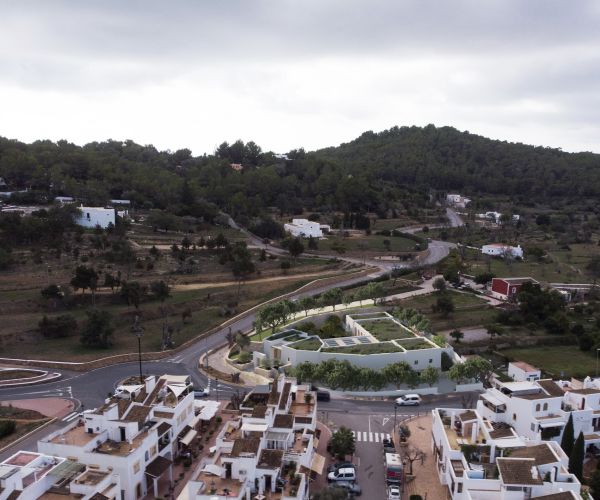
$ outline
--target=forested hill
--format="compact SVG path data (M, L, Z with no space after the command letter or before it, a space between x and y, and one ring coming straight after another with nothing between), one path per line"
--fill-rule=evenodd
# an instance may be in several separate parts
M299 150L289 151L287 161L261 149L255 142L222 143L213 154L194 157L189 150L159 151L152 146L113 140L78 146L66 141L54 142L43 140L28 144L0 137L0 176L3 180L0 190L28 190L11 197L11 203L47 202L60 195L75 197L90 204L103 204L114 198L129 198L136 207L167 209L175 214L211 217L221 208L236 217L248 219L264 213L266 207L276 207L284 214L301 213L303 209L316 211L375 212L384 215L394 208L425 206L429 189L460 191L467 195L500 194L527 201L545 202L553 198L592 198L600 196L600 155L588 153L569 154L559 150L495 141L447 127L395 127L379 133L367 132L350 143L309 153ZM243 164L243 170L237 172L231 164Z
M320 150L314 153L318 158L343 164L352 172L368 171L370 175L398 183L448 190L457 190L472 194L485 193L525 196L538 200L561 196L581 196L588 197L600 195L600 155L591 153L566 153L561 150L493 140L449 127L437 128L431 125L425 127L396 127L377 133L369 131L349 143Z

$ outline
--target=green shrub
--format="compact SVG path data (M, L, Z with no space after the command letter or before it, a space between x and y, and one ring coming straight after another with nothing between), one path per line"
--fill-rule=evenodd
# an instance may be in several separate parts
M0 420L0 439L10 435L15 431L16 427L16 421L14 420Z

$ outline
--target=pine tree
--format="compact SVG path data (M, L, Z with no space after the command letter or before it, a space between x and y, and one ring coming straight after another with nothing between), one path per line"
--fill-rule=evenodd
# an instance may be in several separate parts
M567 456L570 457L571 453L573 449L574 439L574 429L573 425L572 414L570 414L567 424L564 429L561 441L561 447Z
M581 482L583 473L583 463L585 452L584 436L582 432L580 432L575 442L571 453L569 457L569 462L568 467L569 471L577 477Z

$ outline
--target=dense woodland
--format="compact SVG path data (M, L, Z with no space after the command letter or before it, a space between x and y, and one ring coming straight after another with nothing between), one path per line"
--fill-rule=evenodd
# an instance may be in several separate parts
M395 127L379 133L367 132L350 143L309 153L301 149L288 152L288 160L280 159L251 142L224 143L211 155L193 157L189 150L159 151L151 145L142 146L130 141L93 142L82 147L66 142L36 141L32 145L0 137L0 175L8 185L4 189L30 189L29 193L16 194L11 201L27 203L49 200L58 195L74 196L91 204L102 204L113 198L131 199L138 208L166 209L178 215L190 215L212 219L220 208L236 216L257 217L268 207L276 207L284 214L301 213L304 208L313 211L374 212L384 218L391 210L425 205L432 190L440 192L455 190L474 196L487 194L508 196L519 202L546 203L556 198L567 199L594 198L600 195L600 155L589 153L566 153L559 150L491 140L448 127L430 127ZM245 167L241 173L232 169L230 163L240 163Z

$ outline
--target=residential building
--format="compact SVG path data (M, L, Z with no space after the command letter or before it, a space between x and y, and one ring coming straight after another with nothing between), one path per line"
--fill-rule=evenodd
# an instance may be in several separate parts
M246 397L240 409L241 415L226 423L217 438L211 463L201 465L188 484L188 499L193 500L209 500L226 497L231 499L270 498L274 500L300 500L308 498L308 481L310 474L322 474L325 458L315 452L318 441L316 435L316 398L307 385L298 385L282 376L268 386L258 386Z
M432 411L432 446L440 482L448 488L449 497L455 500L492 500L561 499L581 500L581 485L576 476L568 472L568 457L556 442L532 442L520 436L511 425L492 421L476 410L449 408L437 408Z
M513 278L492 278L491 295L498 299L513 302L517 300L517 296L523 284L526 283L539 284L539 282L530 277L517 277Z
M71 203L75 201L76 200L72 197L68 196L58 196L54 198L54 201L62 204L67 203Z
M108 227L110 224L115 225L115 208L91 207L80 206L81 215L75 221L78 225L89 228L94 228L98 226L104 229Z
M532 442L551 441L560 442L564 428L571 416L573 421L575 436L583 432L587 452L600 448L600 379L593 380L588 377L583 382L575 379L568 381L554 381L550 379L542 379L533 381L503 382L497 379L492 380L493 386L480 396L476 410L485 418L496 423L511 425L521 437Z
M508 376L512 378L515 382L526 381L533 381L541 379L541 370L532 366L527 363L520 361L517 361L508 363Z
M523 250L520 245L512 246L500 243L494 243L492 244L484 245L481 250L483 254L492 256L503 257L509 257L517 259L523 259Z
M463 360L454 353L453 348L448 345L441 347L428 338L428 334L406 325L386 312L352 313L345 316L347 336L322 339L317 335L306 333L292 326L287 330L272 335L263 341L263 353L253 352L255 363L259 363L264 358L276 361L283 365L295 366L303 362L318 363L330 359L347 360L353 365L375 369L381 369L388 365L402 361L406 362L415 370L420 371L430 366L441 369L442 352L446 352L454 362L459 363Z
M112 499L120 499L121 485L119 476L110 470L97 467L92 468L73 460L60 457L56 457L28 451L18 451L0 464L0 500L28 500L32 499L53 500L62 498L66 500L76 498L81 500Z
M131 383L118 387L115 395L106 400L105 404L96 410L85 412L82 417L69 425L47 436L38 442L38 451L47 455L68 457L80 463L114 471L121 479L121 496L123 500L133 500L141 497L153 490L154 496L158 496L157 485L160 478L172 481L172 459L189 445L196 436L196 431L192 428L195 417L192 385L189 376L164 375L158 378L154 376L146 377L142 384Z
M592 290L598 286L598 285L592 283L582 284L558 283L550 283L549 287L557 291L563 297L566 302L578 302L587 300Z
M446 199L446 201L448 204L458 208L466 208L466 207L471 201L472 200L459 194L447 194Z
M242 164L238 163L231 163L229 167L236 171L242 171L244 167L243 166Z
M499 225L502 223L501 218L502 214L498 212L494 211L487 211L489 212L481 213L477 214L477 218L488 220L497 225ZM510 222L516 223L520 221L520 215L514 214L510 216Z
M307 238L311 237L315 238L319 238L323 237L324 231L328 233L331 229L329 225L322 224L304 219L293 219L291 223L284 224L285 231L290 233L293 237L303 237Z

